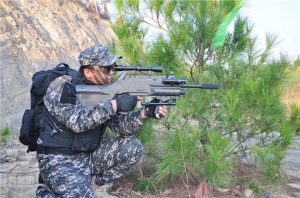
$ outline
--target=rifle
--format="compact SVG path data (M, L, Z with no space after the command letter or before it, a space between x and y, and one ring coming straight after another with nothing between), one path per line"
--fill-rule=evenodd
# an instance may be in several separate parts
M216 89L218 89L220 84L186 84L186 80L183 78L175 78L173 72L171 71L168 77L159 76L155 76L151 75L151 71L158 72L162 72L162 66L126 66L118 65L115 67L115 71L123 71L119 76L112 84L106 85L76 85L76 89L79 101L84 106L91 106L95 105L100 102L104 102L112 99L120 95L127 94L141 96L149 96L157 98L160 102L158 103L143 102L142 105L147 105L151 104L158 105L176 105L176 99L182 95L186 95L185 94L184 88ZM136 71L148 71L148 75L136 75ZM130 76L128 71L133 71L133 74Z

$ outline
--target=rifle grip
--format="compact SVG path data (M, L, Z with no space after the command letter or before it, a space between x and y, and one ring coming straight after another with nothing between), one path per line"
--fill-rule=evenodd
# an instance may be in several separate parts
M158 114L160 119L162 117L163 117L159 112L159 107L163 106L161 105L156 105L156 107L154 111L155 115Z

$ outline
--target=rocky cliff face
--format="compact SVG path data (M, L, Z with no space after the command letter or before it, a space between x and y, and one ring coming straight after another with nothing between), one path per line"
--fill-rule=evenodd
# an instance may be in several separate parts
M61 62L65 62L75 69L79 67L77 57L81 50L89 46L99 43L107 45L115 39L113 32L109 26L109 22L102 20L96 15L86 11L80 0L71 1L67 0L2 0L0 3L0 56L1 71L0 82L0 107L1 129L8 126L15 136L17 136L20 128L23 111L30 106L30 97L29 92L32 75L39 70L49 69Z

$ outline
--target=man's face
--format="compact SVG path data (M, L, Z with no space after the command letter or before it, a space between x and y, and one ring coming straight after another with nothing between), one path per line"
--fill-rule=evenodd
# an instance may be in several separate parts
M89 72L90 71L88 75L86 75L87 79L89 80L95 84L100 85L106 85L111 84L114 80L114 70L115 64L114 64L110 66L101 67L103 66L93 66L88 68Z

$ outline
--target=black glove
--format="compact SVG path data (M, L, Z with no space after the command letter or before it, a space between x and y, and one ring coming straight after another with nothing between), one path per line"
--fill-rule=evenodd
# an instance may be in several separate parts
M160 118L161 117L163 116L159 113L159 109L160 105L150 104L149 105L145 105L144 112L145 116L154 118L158 118L156 116L156 114L159 114ZM158 103L161 101L157 99L152 99L154 100L150 101L150 103Z
M117 112L125 112L133 110L136 106L137 102L137 96L125 95L126 96L122 96L115 99L116 100L117 108Z

